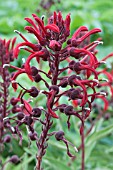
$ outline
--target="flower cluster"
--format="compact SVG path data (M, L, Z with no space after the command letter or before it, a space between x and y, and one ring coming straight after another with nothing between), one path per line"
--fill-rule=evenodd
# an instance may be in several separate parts
M7 68L7 67L10 63L11 62L14 60L13 55L14 46L16 39L15 37L14 39L7 41L4 39L5 40L0 39L0 150L2 150L3 149L2 144L5 142L10 142L11 138L9 134L8 136L6 132L7 127L5 126L6 124L5 125L5 120L9 114L10 113L9 104L9 99L8 97L9 93L8 89L10 84L10 79L11 77L9 72Z
M82 26L76 30L72 36L70 34L70 22L71 24L70 14L68 14L64 20L61 12L54 12L52 16L48 19L48 23L46 26L44 23L44 17L40 18L36 15L32 13L33 19L29 18L24 19L32 26L26 26L25 29L29 33L34 35L36 39L36 43L33 43L26 39L19 31L15 30L15 32L19 34L24 41L15 47L13 56L16 60L19 56L19 51L22 49L30 53L21 68L10 65L10 67L16 70L11 78L12 86L16 92L19 85L22 89L18 97L16 98L12 98L11 103L13 106L12 112L17 114L17 123L15 127L14 126L16 132L20 138L20 142L22 142L22 135L20 132L19 127L23 124L27 125L29 130L29 137L31 140L35 140L38 148L37 161L36 169L40 170L41 166L41 162L42 158L45 154L47 146L47 142L51 135L55 135L56 140L64 142L67 148L67 153L70 157L74 157L69 150L69 144L71 144L77 152L77 148L67 140L64 137L64 132L61 131L57 132L49 133L53 123L52 118L58 119L63 114L68 117L67 122L68 128L70 128L70 119L73 114L75 116L81 121L80 132L82 142L82 146L83 150L82 157L84 160L84 122L89 116L92 110L93 101L97 98L102 98L104 102L105 100L106 93L96 90L101 83L102 79L99 79L99 75L101 74L101 71L98 71L98 67L102 64L106 62L97 60L95 47L103 42L99 39L90 43L89 39L91 35L101 32L101 29L95 28L89 31L86 26ZM33 82L40 83L44 85L46 89L38 89L34 86L29 89L27 89L17 81L17 77L23 73L27 74L28 78ZM44 99L46 103L47 109L39 106L35 106L32 108L29 102L24 99L24 95L27 93L33 98L37 98L40 94L44 94ZM42 125L42 130L39 136L35 130L34 125L35 121L39 121ZM44 66L40 69L37 65L41 64L39 63L48 63L48 72L45 71ZM37 63L38 64L32 67L32 61L35 57ZM61 103L61 97L65 97L68 102ZM41 117L42 113L45 116L43 121ZM84 163L82 163L82 170L84 169ZM66 62L65 66L63 66L63 62ZM108 75L104 69L105 74ZM46 79L44 78L46 75Z

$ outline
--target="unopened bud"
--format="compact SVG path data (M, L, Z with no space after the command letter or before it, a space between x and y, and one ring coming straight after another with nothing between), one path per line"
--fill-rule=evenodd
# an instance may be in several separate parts
M64 132L62 131L58 131L60 132L56 132L55 136L56 140L60 141L61 140L62 140L64 136Z
M19 161L19 159L17 155L13 155L10 159L10 163L11 162L15 164L17 164Z

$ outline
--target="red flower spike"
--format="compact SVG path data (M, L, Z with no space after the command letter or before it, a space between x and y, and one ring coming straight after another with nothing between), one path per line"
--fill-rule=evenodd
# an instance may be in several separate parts
M95 28L94 29L88 32L80 38L76 41L78 41L81 42L89 36L96 33L101 32L101 29Z
M70 31L70 26L71 18L70 20L70 15L69 13L66 17L65 21L64 21L67 33L68 32Z
M26 73L24 69L20 69L22 70L19 70L15 73L11 79L11 81L15 81L18 76L23 73Z
M94 71L96 70L86 65L83 65L79 67L83 70L86 69L94 73L95 79L98 79L98 75L96 71Z
M108 80L110 81L108 82L112 82L113 81L113 77L112 74L111 74L105 70L100 71L98 74L101 74L102 73L106 75Z
M44 25L42 21L39 17L36 16L38 15L33 14L32 15L38 24L39 27L42 32L43 30L43 34L46 34L46 29L45 31Z
M20 49L18 49L22 46L27 46L33 49L35 46L35 45L29 42L22 42L24 43L20 43L16 46L14 50L14 55L13 53L14 57L15 58L17 59Z
M85 48L80 49L76 48L74 50L75 53L84 53L88 55L89 56L90 56L91 67L92 66L93 66L95 62L93 54L89 51L84 49Z
M104 102L104 111L106 111L107 110L109 106L109 102L107 100L104 96L97 96L97 98L101 98Z
M11 39L7 41L6 45L6 49L9 50L10 45L11 41Z
M58 13L58 19L59 23L62 22L63 18L62 20L62 14L60 10Z
M110 53L110 54L103 58L101 61L104 61L111 57L113 57L113 53Z
M79 81L80 80L74 79L75 84L79 85L80 87L81 85L81 89L82 88L84 93L83 97L82 102L80 105L80 106L84 106L86 104L87 100L87 91L86 87Z
M16 41L16 36L14 39L13 37L12 44L11 50L12 49L14 48L14 45Z
M39 30L36 25L32 19L26 17L25 20L31 24L36 30L36 31L40 31Z
M26 30L30 33L34 34L36 37L40 42L40 44L43 40L39 33L34 29L30 26L26 26L25 29Z
M73 39L77 38L77 37L81 31L88 31L88 28L84 26L80 26L82 27L79 27L73 35L72 38Z
M31 75L31 71L30 64L31 59L35 58L34 57L38 58L45 53L43 52L45 51L39 51L35 53L30 55L27 59L25 63L25 70L28 75Z
M53 24L48 24L50 25L45 26L45 30L49 29L50 30L57 33L60 33L59 27L57 25Z
M53 18L53 22L56 26L57 19L57 15L55 11L54 10Z

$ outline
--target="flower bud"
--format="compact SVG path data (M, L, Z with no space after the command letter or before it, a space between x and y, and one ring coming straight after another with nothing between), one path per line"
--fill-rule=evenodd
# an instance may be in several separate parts
M71 113L73 110L73 106L69 105L70 106L66 106L64 110L64 113L67 115L71 115Z
M25 115L23 114L25 113L19 112L17 116L18 120L19 120L23 119Z
M49 87L49 90L54 90L56 93L57 95L59 92L59 87L57 85L53 85Z
M31 72L32 76L36 76L37 73L38 75L38 69L34 66L31 67Z
M12 114L13 112L14 114L21 111L21 108L20 107L16 105L17 106L13 106L12 110Z
M76 53L75 51L75 47L71 47L69 51L70 56L71 56L77 59L80 58L80 54Z
M33 123L33 119L29 116L25 116L25 124L30 125Z
M63 131L60 131L56 132L55 136L56 140L60 141L61 140L62 140L64 136L64 132Z
M64 110L67 105L65 104L63 104L59 106L59 111L63 113L64 113Z
M80 65L81 67L80 62L75 62L74 66L73 67L74 71L78 72L81 71Z
M64 88L68 85L68 81L65 77L64 79L60 81L60 85L63 89Z
M52 50L56 51L60 51L62 46L61 45L58 41L54 40L51 40L49 46Z
M45 48L42 49L42 50L44 53L39 57L42 57L42 60L47 61L47 60L49 56L49 51Z
M32 141L36 140L37 136L37 133L35 132L32 133L31 131L29 134L29 136Z
M4 142L7 143L11 142L11 136L10 135L6 135L4 138Z
M19 161L19 159L17 155L13 155L10 159L10 163L11 162L15 164L17 164Z
M70 95L70 98L73 100L78 99L76 98L81 98L80 93L81 92L79 88L74 90L73 90Z
M75 63L77 63L73 60L69 63L69 67L72 71Z
M37 83L41 81L42 78L41 77L39 74L36 74L33 78L36 83L37 81Z
M70 83L73 83L73 80L76 79L76 75L71 75L68 79L69 84Z
M39 92L36 87L32 87L31 89L30 96L35 97L37 97L39 93Z
M41 109L37 108L33 108L32 111L32 115L35 117L40 117L41 115Z
M10 102L12 105L16 105L17 104L19 100L17 98L13 97L12 97L10 101Z

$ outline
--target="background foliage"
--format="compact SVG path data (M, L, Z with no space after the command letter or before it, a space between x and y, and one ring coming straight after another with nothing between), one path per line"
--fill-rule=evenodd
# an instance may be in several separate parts
M4 0L0 0L0 37L4 39L5 38L7 39L16 36L19 36L14 33L15 29L23 33L28 39L32 39L24 30L24 26L27 24L23 17L31 17L31 13L35 13L39 16L45 15L45 19L55 10L61 10L65 18L67 13L71 13L71 33L73 33L79 26L84 25L91 29L95 27L101 28L103 32L99 35L102 37L104 44L99 46L99 51L98 56L100 59L107 55L108 53L113 52L113 1L111 0L106 1L98 0L75 0L64 0L66 1L61 0L60 3L58 1L47 10L43 9L40 5L40 0L25 0L27 1L19 0L6 0L4 3ZM106 120L104 115L95 125L90 134L86 139L86 170L113 170L113 163L112 159L113 151L113 113L112 108L107 112L110 113L110 118ZM66 149L63 143L55 141L53 136L49 142L49 147L46 155L44 158L44 170L64 170L80 170L80 159L81 153L76 153L76 160L70 160L66 154ZM18 147L18 141L14 140L10 145L5 145L5 150L2 156L2 160L5 161L8 159L8 154L7 150L10 150L10 155L16 154L20 156L21 160L21 164L16 165L8 164L5 170L11 170L9 169L18 170L32 170L35 164L36 147L35 142L30 145L28 138L26 134L26 130L24 128L24 138L23 145ZM73 118L71 121L71 129L69 132L66 126L66 119L64 116L61 120L55 120L53 130L62 130L65 132L67 139L78 147L79 147L80 141L79 130L78 132L77 125L79 124L78 119ZM24 74L17 79L22 82L20 83L27 87L31 86L30 82ZM39 97L35 104L37 104L45 106L44 101ZM15 65L19 66L20 63L22 63L21 56L19 61L15 61ZM93 118L99 114L96 111L91 114ZM86 121L86 129L90 128L90 123ZM112 60L110 58L107 64L110 68ZM36 126L37 131L40 131L40 127L37 123ZM15 95L13 91L9 90L11 95ZM21 42L21 38L18 37L17 42ZM20 54L22 56L26 54L22 51ZM74 154L73 148L70 149ZM38 89L41 85L40 83Z

